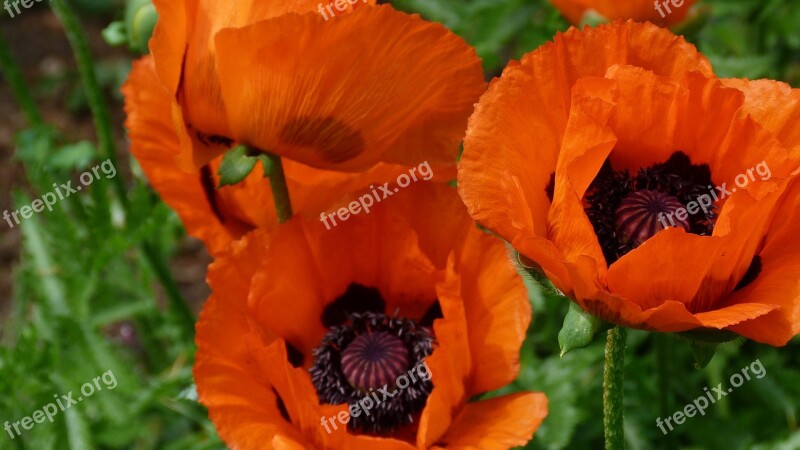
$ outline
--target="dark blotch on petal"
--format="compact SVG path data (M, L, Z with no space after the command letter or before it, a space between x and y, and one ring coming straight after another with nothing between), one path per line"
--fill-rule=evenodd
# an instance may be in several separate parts
M230 148L233 144L233 139L224 136L218 135L208 135L199 131L194 131L197 138L203 145L207 147L216 146L221 146L226 148ZM190 130L192 128L190 124L189 126Z
M545 191L547 196L552 203L554 197L555 177L555 172L551 173L550 178L546 186L545 187Z
M210 166L207 164L200 169L200 181L204 191L207 200L214 214L221 223L225 223L224 217L221 213L217 200L214 178Z
M440 303L437 299L429 308L422 317L419 322L421 326L431 327L433 326L433 322L437 319L443 318L443 314Z
M373 288L368 288L358 284L351 284L345 293L330 304L326 306L322 313L321 320L324 326L328 328L345 323L350 315L354 313L372 312L377 313L383 313L385 309L385 302L377 289Z
M286 342L287 358L290 364L295 368L302 367L304 362L305 357L304 357L303 353L290 343Z
M760 273L762 269L762 264L760 256L756 255L753 259L748 269L740 281L735 288L734 291L736 291L744 288L753 282L757 278Z
M272 390L276 397L277 406L281 415L286 421L292 423L287 409L284 402L279 394L273 386Z
M289 147L297 147L307 149L324 161L331 163L341 163L354 158L364 152L365 144L363 138L360 133L342 122L332 117L318 118L305 117L292 120L284 126L280 133L280 142Z

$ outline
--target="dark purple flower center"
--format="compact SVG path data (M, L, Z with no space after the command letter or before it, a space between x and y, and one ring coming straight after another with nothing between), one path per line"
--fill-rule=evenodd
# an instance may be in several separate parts
M423 360L433 352L434 337L429 324L434 319L441 316L436 301L420 321L384 315L385 303L377 289L354 284L339 298L326 307L321 320L329 330L313 353L314 363L309 370L321 404L349 404L351 412L347 426L349 430L378 435L386 434L416 420L417 415L424 407L433 388L432 377ZM372 404L366 413L360 407L366 404Z
M342 353L341 361L344 374L351 385L360 391L365 393L372 389L378 388L388 384L394 383L396 379L408 369L409 361L408 352L403 343L400 339L385 332L367 332L353 340Z
M657 191L645 189L633 192L624 197L615 211L615 223L616 231L621 240L627 242L632 242L638 245L643 243L658 232L670 226L682 228L688 232L690 231L690 226L684 206L677 198Z
M607 262L611 264L665 228L676 227L697 235L712 235L716 216L716 204L711 204L701 210L697 208L687 209L689 205L708 195L713 189L709 166L692 164L688 156L681 152L676 152L665 162L639 169L634 176L626 170L615 170L608 159L584 195L585 210L597 236Z

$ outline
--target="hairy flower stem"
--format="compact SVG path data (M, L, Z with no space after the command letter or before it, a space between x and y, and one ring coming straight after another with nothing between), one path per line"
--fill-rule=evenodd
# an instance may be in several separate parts
M627 328L618 326L608 331L607 341L605 351L605 361L603 387L605 450L624 450L625 446L624 433L623 397L624 369L624 358L627 335Z
M284 223L292 217L293 213L281 157L270 153L265 153L266 157L269 161L270 165L270 184L273 195L277 216L279 223Z

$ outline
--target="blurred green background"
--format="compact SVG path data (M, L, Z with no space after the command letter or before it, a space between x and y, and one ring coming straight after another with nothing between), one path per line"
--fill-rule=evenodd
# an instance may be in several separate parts
M80 0L73 3L91 55L102 99L95 98L83 82L68 39L50 6L63 0L38 3L13 19L0 12L0 60L3 68L0 113L0 210L14 210L51 190L53 181L64 183L108 157L117 158L118 177L94 182L88 195L70 196L50 212L37 215L12 229L0 222L0 403L0 423L17 420L110 369L118 381L117 389L104 391L14 439L0 429L0 449L224 449L194 392L191 370L193 353L192 318L209 292L203 280L209 259L200 244L186 236L177 218L152 192L126 149L120 88L147 32L147 1ZM800 396L800 343L797 339L781 350L744 341L722 346L707 368L696 369L689 345L670 336L633 332L629 339L625 393L627 441L630 449L800 449L797 419ZM602 339L560 358L557 336L569 305L540 293L531 281L534 320L522 353L523 366L518 380L502 392L524 389L548 393L551 413L527 449L602 449ZM696 18L679 29L710 58L718 76L779 79L800 87L800 0L701 0ZM394 6L445 24L473 44L483 59L488 78L498 75L507 61L530 51L569 27L556 10L543 0L396 0ZM748 382L709 408L705 416L692 418L665 437L656 426L655 418L668 416L757 359L764 365L766 377ZM96 139L92 111L110 110L112 133ZM11 84L24 82L30 95L17 102ZM133 46L124 45L133 31Z

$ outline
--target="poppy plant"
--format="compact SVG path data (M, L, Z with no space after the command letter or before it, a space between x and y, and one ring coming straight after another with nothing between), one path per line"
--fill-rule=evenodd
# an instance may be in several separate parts
M682 21L686 18L691 7L695 4L697 0L627 0L623 1L617 0L551 0L554 6L559 9L566 18L575 25L582 23L587 13L593 12L609 20L630 19L638 21L649 21L656 24L672 26Z
M441 25L424 21L419 16L398 12L388 5L374 6L375 0L348 5L348 13L327 21L317 11L318 2L240 0L230 3L201 0L155 0L160 17L150 45L159 79L173 98L169 107L179 135L180 150L178 161L184 170L197 170L238 143L254 150L282 156L320 169L362 171L380 162L409 165L426 160L433 164L451 163L456 157L466 121L485 86L481 65L473 47Z
M454 190L445 184L414 185L391 203L369 215L354 217L329 234L318 223L295 217L271 232L260 228L234 244L211 265L208 278L213 293L201 312L196 338L198 349L194 371L200 401L207 406L221 437L231 448L246 449L404 449L457 448L505 449L526 444L548 412L543 394L522 392L474 402L474 396L508 385L519 372L519 351L532 315L525 287L502 243L474 226Z
M180 151L179 137L173 125L170 110L171 99L169 93L158 81L152 56L147 56L134 63L130 76L122 89L125 98L126 126L129 131L130 149L150 182L166 203L177 212L188 232L204 242L211 253L215 254L226 248L230 242L259 227L271 228L278 224L270 183L259 170L255 170L241 182L234 185L219 187L220 179L218 172L222 157L218 157L199 169L187 172L180 169L175 160ZM333 205L345 203L373 184L379 185L409 170L406 166L380 163L364 172L348 173L315 169L293 161L285 161L285 170L293 208L296 213L313 217ZM455 166L451 164L433 168L434 179L445 181L455 179Z
M654 25L618 22L593 29L571 30L507 67L501 78L494 80L471 118L459 170L459 190L473 218L509 242L529 265L543 271L561 291L590 313L617 325L664 332L725 331L778 347L800 332L800 288L797 284L799 253L795 251L796 222L786 221L795 214L797 188L790 185L800 157L800 91L776 81L721 80L715 77L707 60L681 38ZM706 207L697 206L705 194L714 194Z

